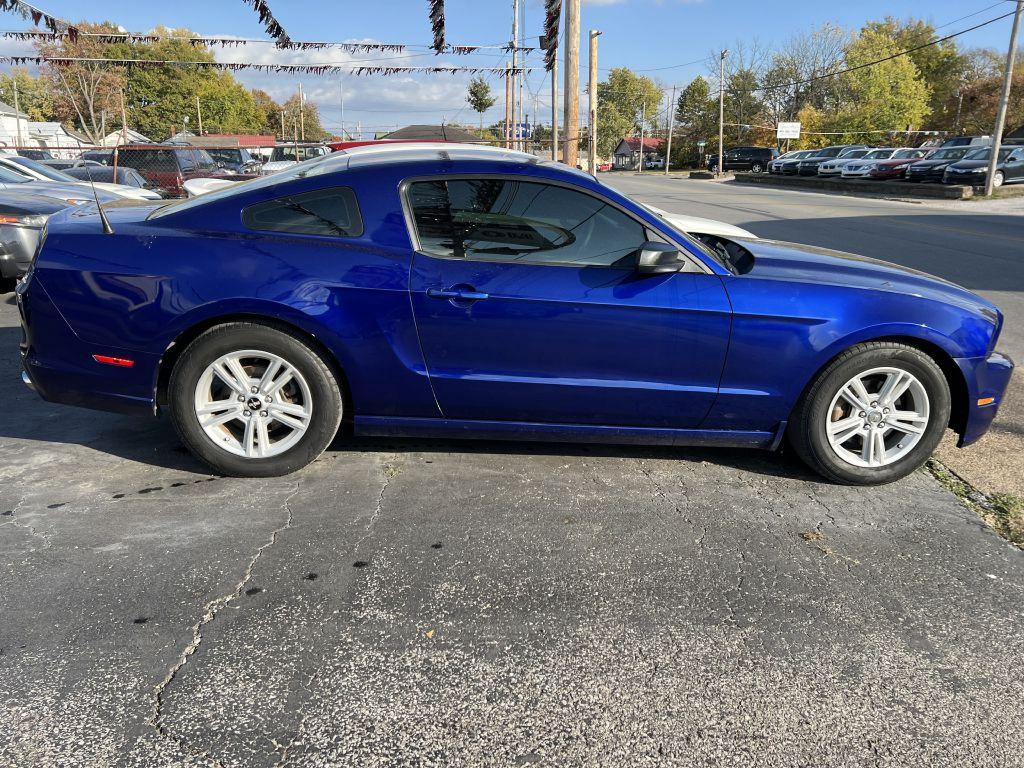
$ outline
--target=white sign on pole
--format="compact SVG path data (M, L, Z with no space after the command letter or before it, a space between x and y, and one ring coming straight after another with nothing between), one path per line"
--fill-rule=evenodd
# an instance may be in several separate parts
M777 126L777 139L799 139L801 131L801 122L779 122Z

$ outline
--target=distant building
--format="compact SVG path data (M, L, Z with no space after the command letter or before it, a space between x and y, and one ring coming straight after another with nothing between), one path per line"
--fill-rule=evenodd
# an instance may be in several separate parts
M126 128L115 131L102 138L101 145L107 147L112 147L124 144L148 144L153 143L151 139L140 133L130 128Z
M377 137L383 139L392 139L424 141L441 141L467 143L488 143L472 132L462 127L451 125L411 125Z
M209 133L202 136L192 138L189 142L197 146L215 146L219 147L234 146L251 149L260 148L273 148L277 142L275 135Z
M83 134L68 128L57 122L45 122L29 121L28 126L28 144L49 149L54 158L71 158L78 157L82 147L93 147L93 142Z
M3 146L12 147L31 144L29 133L29 116L22 112L16 112L14 108L0 101L0 142Z
M622 139L616 147L613 154L613 161L615 169L635 169L639 167L640 149L640 137L627 137ZM666 138L644 137L643 142L643 151L645 162L654 157L663 158Z

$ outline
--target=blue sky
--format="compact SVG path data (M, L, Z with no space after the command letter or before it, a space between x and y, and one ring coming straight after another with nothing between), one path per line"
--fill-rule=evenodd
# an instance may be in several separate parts
M917 15L941 26L978 11L978 15L942 27L941 33L958 31L1012 10L1010 0L864 0L840 2L825 0L789 0L781 3L747 0L584 0L582 30L601 29L599 64L602 72L616 65L644 71L664 84L685 83L704 71L703 65L673 66L704 58L711 50L734 45L736 40L755 40L769 48L794 34L827 22L855 29L868 19ZM295 63L344 63L352 59L381 58L396 66L438 63L487 66L500 65L506 57L496 50L472 56L436 57L423 50L431 39L426 0L379 0L375 2L328 2L324 0L268 0L276 16L293 39L393 42L418 45L399 58L395 54L350 56L336 51L281 52L268 45L250 45L216 52L220 60ZM474 123L478 117L465 106L466 76L436 75L391 77L304 77L301 82L309 97L319 105L328 129L339 129L341 94L344 89L346 128L373 131L414 122L460 121ZM75 0L47 0L35 3L51 14L77 22L87 10L90 20L111 20L134 32L145 32L159 24L188 27L203 35L266 37L252 9L240 0L178 0L172 3L130 0L103 0L91 4ZM447 40L457 44L498 44L510 38L511 0L446 0ZM298 80L293 75L237 74L246 85L262 87L281 100L295 90ZM961 37L962 45L1005 48L1009 35L1010 18ZM526 44L535 44L543 21L543 0L526 0ZM544 122L549 119L549 87L538 70L529 83ZM0 30L27 29L30 25L14 14L7 13ZM500 103L485 116L486 123L501 119ZM17 46L9 41L0 41L0 48L8 54ZM492 77L496 93L501 96L501 81ZM528 97L528 111L533 112L534 97Z

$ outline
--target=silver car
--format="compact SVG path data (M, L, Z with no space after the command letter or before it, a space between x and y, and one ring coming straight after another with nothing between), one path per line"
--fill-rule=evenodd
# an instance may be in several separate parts
M863 157L873 150L867 148L853 150L841 157L822 163L818 168L818 176L832 177L839 176L847 165L852 162Z
M7 290L15 279L25 274L36 248L41 230L50 215L67 207L68 203L62 200L18 192L0 192L0 290Z

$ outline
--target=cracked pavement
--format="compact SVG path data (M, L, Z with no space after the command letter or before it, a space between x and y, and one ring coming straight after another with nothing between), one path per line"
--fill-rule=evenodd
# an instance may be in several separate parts
M1024 766L1019 740L1024 684L1024 554L998 538L924 472L882 489L853 489L822 484L791 458L746 451L702 451L569 445L342 439L305 472L276 480L215 478L183 451L168 424L45 404L19 384L14 306L0 302L0 389L7 404L0 431L0 766L102 766L163 767L469 765Z

